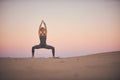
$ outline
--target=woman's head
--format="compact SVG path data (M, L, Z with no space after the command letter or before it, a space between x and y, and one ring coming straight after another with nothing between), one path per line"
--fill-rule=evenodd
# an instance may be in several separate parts
M44 32L45 30L44 26L43 28L42 26L40 29L41 32Z

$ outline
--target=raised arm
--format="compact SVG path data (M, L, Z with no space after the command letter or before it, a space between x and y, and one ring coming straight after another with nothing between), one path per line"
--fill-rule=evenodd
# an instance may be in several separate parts
M45 22L43 21L45 27L46 33L47 36L47 27Z
M47 27L45 22L43 21L46 31L47 29Z
M39 27L38 34L40 37L40 30L42 26L43 21L42 19L40 26Z
M43 21L42 19L40 26L39 27L39 31L42 26Z

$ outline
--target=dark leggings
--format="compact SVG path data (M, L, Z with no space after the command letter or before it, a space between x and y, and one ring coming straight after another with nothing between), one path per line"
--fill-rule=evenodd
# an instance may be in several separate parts
M52 49L52 53L54 57L55 55L55 48L53 46L47 45L42 45L38 44L40 45L36 45L32 47L32 57L34 57L34 50L37 49L43 48L48 49Z

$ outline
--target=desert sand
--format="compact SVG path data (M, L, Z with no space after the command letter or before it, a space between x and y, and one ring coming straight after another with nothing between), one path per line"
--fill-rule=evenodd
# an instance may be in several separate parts
M120 80L120 51L115 51L117 52L112 52L102 53L85 56L76 57L64 58L57 59L49 58L0 58L0 80Z

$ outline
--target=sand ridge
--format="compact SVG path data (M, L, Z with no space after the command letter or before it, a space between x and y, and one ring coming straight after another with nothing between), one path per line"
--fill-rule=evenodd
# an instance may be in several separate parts
M120 69L119 71L120 63L120 51L115 51L117 52L112 52L96 54L92 55L78 57L64 58L57 59L49 58L0 58L0 80L119 80L120 78L119 73L120 75Z

